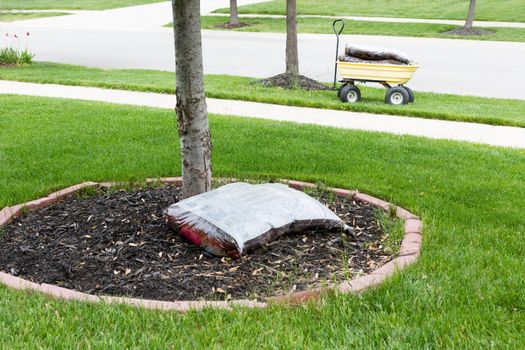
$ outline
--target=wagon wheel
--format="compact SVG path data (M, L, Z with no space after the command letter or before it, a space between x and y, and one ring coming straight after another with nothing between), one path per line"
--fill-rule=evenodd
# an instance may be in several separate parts
M408 103L410 98L408 91L402 86L395 86L397 87L393 87L389 88L385 96L385 102L389 104L396 105L402 105Z
M358 87L352 84L347 84L340 89L340 98L342 102L352 103L356 103L360 101L361 99L361 95L360 91Z
M341 91L344 87L348 85L348 83L347 82L343 82L341 86L337 89L337 95L340 99L341 95Z
M405 86L403 86L408 93L409 95L409 101L407 101L411 103L414 102L414 92L409 87Z

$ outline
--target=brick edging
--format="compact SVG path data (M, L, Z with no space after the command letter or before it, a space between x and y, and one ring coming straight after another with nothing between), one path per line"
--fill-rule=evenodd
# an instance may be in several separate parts
M422 242L422 221L415 215L402 208L366 194L355 191L336 188L328 188L339 197L347 197L351 196L356 200L368 203L386 211L396 210L396 216L404 221L404 236L401 244L399 256L367 275L333 286L308 290L268 298L268 302L261 302L250 300L216 301L176 301L172 302L122 297L98 296L84 293L48 284L38 284L0 271L0 283L12 288L20 290L34 290L60 299L90 302L100 302L110 304L116 303L142 307L147 309L166 310L172 310L182 312L207 308L217 308L229 310L235 306L262 308L274 303L296 304L319 298L330 292L345 293L358 293L366 289L377 285L400 270L416 262L419 256ZM0 210L0 227L9 223L14 219L22 215L25 210L34 211L50 205L84 188L109 187L116 185L116 182L97 183L93 182L84 182L50 194L42 198L6 208ZM182 177L169 177L171 178L146 179L147 183L158 182L182 186ZM292 180L283 180L283 182L296 189L313 188L315 184Z

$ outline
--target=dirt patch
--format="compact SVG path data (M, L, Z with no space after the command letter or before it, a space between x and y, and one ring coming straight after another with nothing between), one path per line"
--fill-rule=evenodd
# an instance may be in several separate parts
M490 35L494 34L494 32L485 30L470 28L461 27L448 31L442 33L450 35L469 36L477 36Z
M221 24L215 26L216 28L232 30L230 29L236 29L249 26L253 25L248 23L242 22L237 23L239 24L232 24L228 22L227 23Z
M212 256L168 229L162 217L162 211L169 205L177 201L180 195L180 188L166 185L162 187L127 190L99 190L86 196L73 196L47 208L27 214L3 228L4 234L0 236L0 270L39 283L46 283L93 294L119 295L171 301L180 300L217 300L249 298L262 300L269 296L323 286L330 282L346 280L370 272L393 258L385 245L385 236L376 207L324 193L319 199L325 203L352 228L352 233L317 231L284 236L266 246L234 260Z
M297 76L290 74L283 73L270 78L255 81L255 83L262 85L266 87L279 87L283 88L288 89L298 88L306 90L329 90L329 87L317 81L302 75Z

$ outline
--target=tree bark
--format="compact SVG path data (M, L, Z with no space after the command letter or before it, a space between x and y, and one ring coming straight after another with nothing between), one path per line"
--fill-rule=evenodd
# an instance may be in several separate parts
M230 20L229 24L233 26L237 26L239 25L238 12L237 4L237 0L230 0Z
M474 17L476 5L476 0L470 0L469 8L468 13L467 19L464 27L468 29L471 29L473 26Z
M287 7L286 16L287 31L286 46L286 73L294 75L299 75L299 66L298 47L297 24L296 0L286 0Z
M172 0L174 23L175 53L176 59L176 114L181 146L182 172L183 182L183 197L186 198L211 190L211 137L209 129L207 109L204 90L202 50L200 15L200 0Z

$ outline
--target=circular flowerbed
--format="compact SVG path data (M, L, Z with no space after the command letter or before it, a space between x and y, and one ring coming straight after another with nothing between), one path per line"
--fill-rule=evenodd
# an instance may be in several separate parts
M298 296L340 283L343 288L348 280L365 276L390 261L398 254L392 246L398 246L404 232L395 238L396 223L384 210L378 211L378 204L340 193L327 191L311 193L328 206L352 228L352 232L305 232L281 237L265 246L234 260L212 256L168 229L161 212L180 197L179 186L164 185L129 190L100 187L94 187L64 198L55 204L58 194L29 204L29 209L41 208L22 215L2 227L3 234L0 238L0 271L38 284L51 285L96 295L127 296L144 299L168 301L201 300L212 301L237 299L264 300L277 295Z

